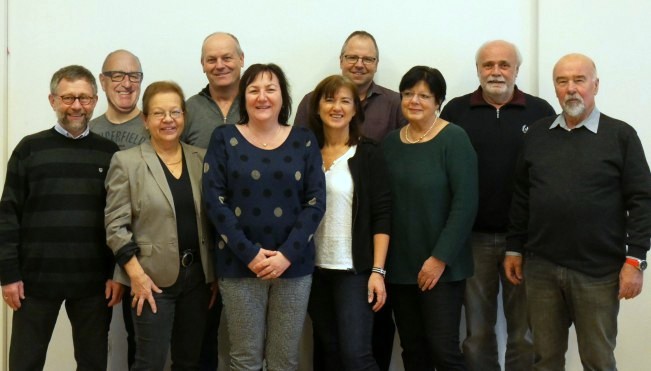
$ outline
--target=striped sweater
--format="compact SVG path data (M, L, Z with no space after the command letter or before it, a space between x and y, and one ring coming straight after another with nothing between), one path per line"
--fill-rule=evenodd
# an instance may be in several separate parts
M26 137L16 146L9 160L0 207L0 283L3 285L23 280L26 295L48 298L78 298L94 295L103 292L105 281L111 277L113 266L112 254L106 245L103 216L106 194L104 183L111 157L119 148L112 142L92 133L81 139L66 138L52 128Z

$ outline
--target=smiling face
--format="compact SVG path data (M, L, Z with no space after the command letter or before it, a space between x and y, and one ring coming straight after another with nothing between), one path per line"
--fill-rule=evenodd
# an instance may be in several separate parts
M361 36L354 36L349 40L344 48L343 53L340 57L340 67L343 75L352 80L361 92L366 92L372 81L377 70L378 62L378 54L372 39ZM359 57L355 63L349 63L344 56L355 56ZM372 63L364 64L362 58L370 58L375 59Z
M241 68L244 66L244 55L239 50L235 41L230 35L219 33L211 36L203 42L201 62L203 71L208 79L210 87L214 90L237 87L240 79Z
M177 94L173 92L163 92L153 95L148 103L147 114L145 117L145 126L148 130L151 137L151 141L157 144L173 143L177 143L184 128L183 102L181 97ZM177 118L172 117L178 115Z
M324 130L343 130L348 131L348 127L356 112L353 92L346 87L340 87L332 97L322 96L319 103L319 116L323 122Z
M109 109L121 114L128 114L132 112L136 109L137 102L140 96L142 81L136 82L132 82L130 76L124 76L123 80L118 82L112 81L111 77L100 74L100 83L107 97ZM134 55L126 51L117 51L108 56L102 68L102 72L113 71L128 73L143 72L138 60Z
M246 86L245 92L246 108L249 118L249 122L269 122L277 124L281 108L283 103L280 84L276 75L268 71L266 72L260 72L250 84Z
M517 53L513 45L502 41L496 41L484 45L478 52L476 61L477 73L483 92L484 97L489 104L503 105L511 99L514 91L515 81L519 70Z
M416 124L422 127L432 124L435 121L437 112L440 105L436 102L436 98L426 83L421 80L412 87L401 92L402 98L402 110L403 114L410 124L411 123Z
M79 136L86 128L88 123L91 118L97 102L97 97L92 86L88 81L81 79L73 81L62 79L57 86L54 94L50 94L48 98L51 106L56 114L58 123L73 136ZM75 99L71 104L65 104L61 97L91 97L90 104L82 105L79 99Z

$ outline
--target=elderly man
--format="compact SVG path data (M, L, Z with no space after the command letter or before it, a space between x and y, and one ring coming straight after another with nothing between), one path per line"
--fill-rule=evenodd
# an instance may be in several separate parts
M14 310L9 358L9 368L13 371L43 369L48 346L58 315L61 304L65 303L66 311L71 322L74 352L78 370L105 370L107 365L107 340L111 307L121 301L122 285L112 282L113 260L106 243L103 216L106 195L104 185L105 176L112 156L118 149L116 144L89 131L88 124L97 101L97 86L92 73L83 67L73 65L58 70L51 79L49 101L58 119L54 127L26 137L16 146L9 160L0 207L0 280L4 302Z
M108 103L107 112L89 122L91 131L113 141L123 150L139 145L149 137L144 127L143 117L137 105L140 95L143 73L139 59L133 54L126 50L116 50L107 56L102 67L102 72L99 77L102 88L106 95Z
M390 131L400 128L406 124L406 119L402 116L400 95L396 92L376 84L373 80L379 63L379 50L375 39L372 34L365 31L353 31L343 43L339 58L341 73L352 80L355 84L364 110L365 120L362 126L363 135L380 142ZM391 359L395 329L390 303L388 300L384 307L375 314L373 338L373 352L380 369L384 371L389 369ZM309 126L309 103L312 91L303 97L298 107L294 123L297 127L305 127ZM316 371L320 370L322 353L318 339L315 339L315 350L314 365Z
M90 130L116 143L121 150L127 149L138 145L147 140L149 135L144 125L143 116L137 105L140 96L143 74L140 61L135 55L126 50L117 50L108 54L102 66L102 72L99 76L100 84L107 97L108 107L105 113L89 122ZM131 316L131 310L130 289L125 289L122 304L122 314L127 336L127 360L129 368L133 365L135 358L135 333Z
M355 31L348 36L343 45L339 58L341 73L352 80L355 84L364 109L365 121L361 129L364 135L377 141L381 141L389 132L405 125L406 121L402 115L400 95L396 92L376 84L373 80L379 63L379 51L374 37L366 31ZM305 127L309 125L309 101L312 93L308 93L301 101L296 112L295 125Z
M230 33L216 32L206 37L203 43L201 53L201 64L209 84L197 94L189 98L186 103L188 113L186 117L185 129L181 137L181 141L203 148L207 148L209 143L212 132L216 127L225 124L236 124L239 120L239 105L235 98L238 94L241 70L244 65L244 54L236 37Z
M525 134L529 125L541 118L554 115L554 109L544 100L527 94L518 89L516 81L522 58L515 44L500 40L485 42L477 51L475 60L480 86L473 92L451 100L444 108L441 117L464 128L468 134L477 153L479 177L479 207L472 234L472 242L475 271L474 276L467 280L465 302L467 335L463 344L464 354L470 370L500 370L495 329L498 307L497 301L500 285L502 286L502 300L507 326L507 342L505 360L505 370L530 370L533 360L532 345L526 313L526 298L524 289L509 283L501 268L506 248L505 241L511 197L514 167Z
M651 236L651 173L636 131L626 123L603 114L594 106L599 84L595 63L585 55L571 54L560 58L553 70L553 81L557 97L563 111L561 115L541 120L531 126L525 137L523 148L516 170L516 179L504 267L508 279L514 284L525 284L528 299L527 303L533 335L535 359L532 370L564 370L569 328L574 323L581 361L585 370L616 370L614 351L616 340L619 299L632 299L641 292L647 253Z

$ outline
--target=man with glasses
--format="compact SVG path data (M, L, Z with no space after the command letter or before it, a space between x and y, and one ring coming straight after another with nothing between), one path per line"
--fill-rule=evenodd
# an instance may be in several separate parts
M379 51L374 37L366 31L353 31L344 42L339 58L341 73L353 81L357 87L358 93L364 109L365 119L362 130L363 135L380 142L388 132L406 125L406 121L402 114L400 104L400 95L396 92L376 84L373 80L379 63ZM308 127L309 122L309 103L312 93L307 93L299 104L294 122L298 126Z
M407 120L402 116L401 105L401 99L399 93L378 85L373 81L379 62L379 51L374 37L366 31L355 31L348 36L343 45L339 57L341 73L355 83L364 110L365 120L361 127L363 135L380 142L389 132L405 125ZM393 347L395 332L395 326L392 315L392 310L389 297L383 308L375 314L373 337L373 353L380 370L385 371L389 369ZM307 127L309 123L309 103L312 91L303 97L298 107L294 123L297 126ZM320 370L322 353L318 339L314 339L314 364L315 370Z
M49 342L56 323L61 304L65 302L66 312L71 323L75 358L78 370L105 370L107 365L108 334L110 319L110 308L121 300L123 287L111 280L114 264L112 254L107 246L104 225L104 210L106 195L104 183L111 157L119 149L116 144L89 131L88 125L97 101L97 86L93 74L84 67L73 65L58 70L51 79L49 101L57 117L57 122L54 127L23 138L13 151L8 164L3 193L0 202L0 281L3 299L14 311L9 356L9 369L15 371L43 369Z
M527 320L525 291L523 287L509 283L501 267L506 248L505 237L508 221L508 212L511 201L513 176L517 156L529 125L541 118L555 114L553 108L544 100L522 92L514 83L523 59L514 44L499 40L484 43L476 52L476 72L481 86L472 93L452 99L442 111L441 118L454 123L465 129L477 153L479 178L479 206L471 237L474 262L474 276L466 281L465 305L467 336L463 343L464 353L469 370L500 370L495 326L497 319L499 287L502 286L502 299L507 328L507 340L505 362L505 370L531 370L533 359L531 336Z
M114 142L123 150L136 146L147 140L148 134L145 128L142 114L137 105L140 95L143 76L142 68L139 59L132 53L126 50L117 50L108 54L102 66L102 72L99 76L100 84L107 97L108 107L105 113L89 122L90 130ZM130 299L131 290L125 287L122 305L122 315L127 335L127 361L130 369L135 360L135 333L131 316Z
M236 124L239 120L239 105L236 99L239 88L241 70L244 65L244 54L236 37L230 33L216 32L206 37L202 45L200 62L208 80L208 85L197 94L189 98L186 103L187 109L185 129L181 137L181 141L203 148L207 148L209 143L212 132L216 127L225 124Z
M141 112L137 105L140 95L143 74L139 59L133 54L126 50L117 50L112 52L106 57L102 67L102 72L99 76L101 86L106 95L108 103L107 111L102 115L90 121L90 130L116 143L123 150L136 146L145 141L148 137Z

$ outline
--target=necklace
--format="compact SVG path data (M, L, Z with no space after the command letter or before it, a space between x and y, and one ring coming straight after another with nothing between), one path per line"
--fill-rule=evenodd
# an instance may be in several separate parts
M406 127L405 132L405 138L408 143L413 144L421 142L431 131L438 121L439 115L438 117L438 113L434 121L424 134L422 135L417 139L412 141L409 136L409 128L412 124L411 123Z
M171 165L169 166L179 164L182 160L182 158L177 161L173 162L163 162L167 165Z
M280 130L280 125L277 125L277 126L273 133L267 142L263 142L254 132L253 130L248 123L246 125L249 131L257 143L261 144L264 148L268 147L269 143L274 141L277 135Z

